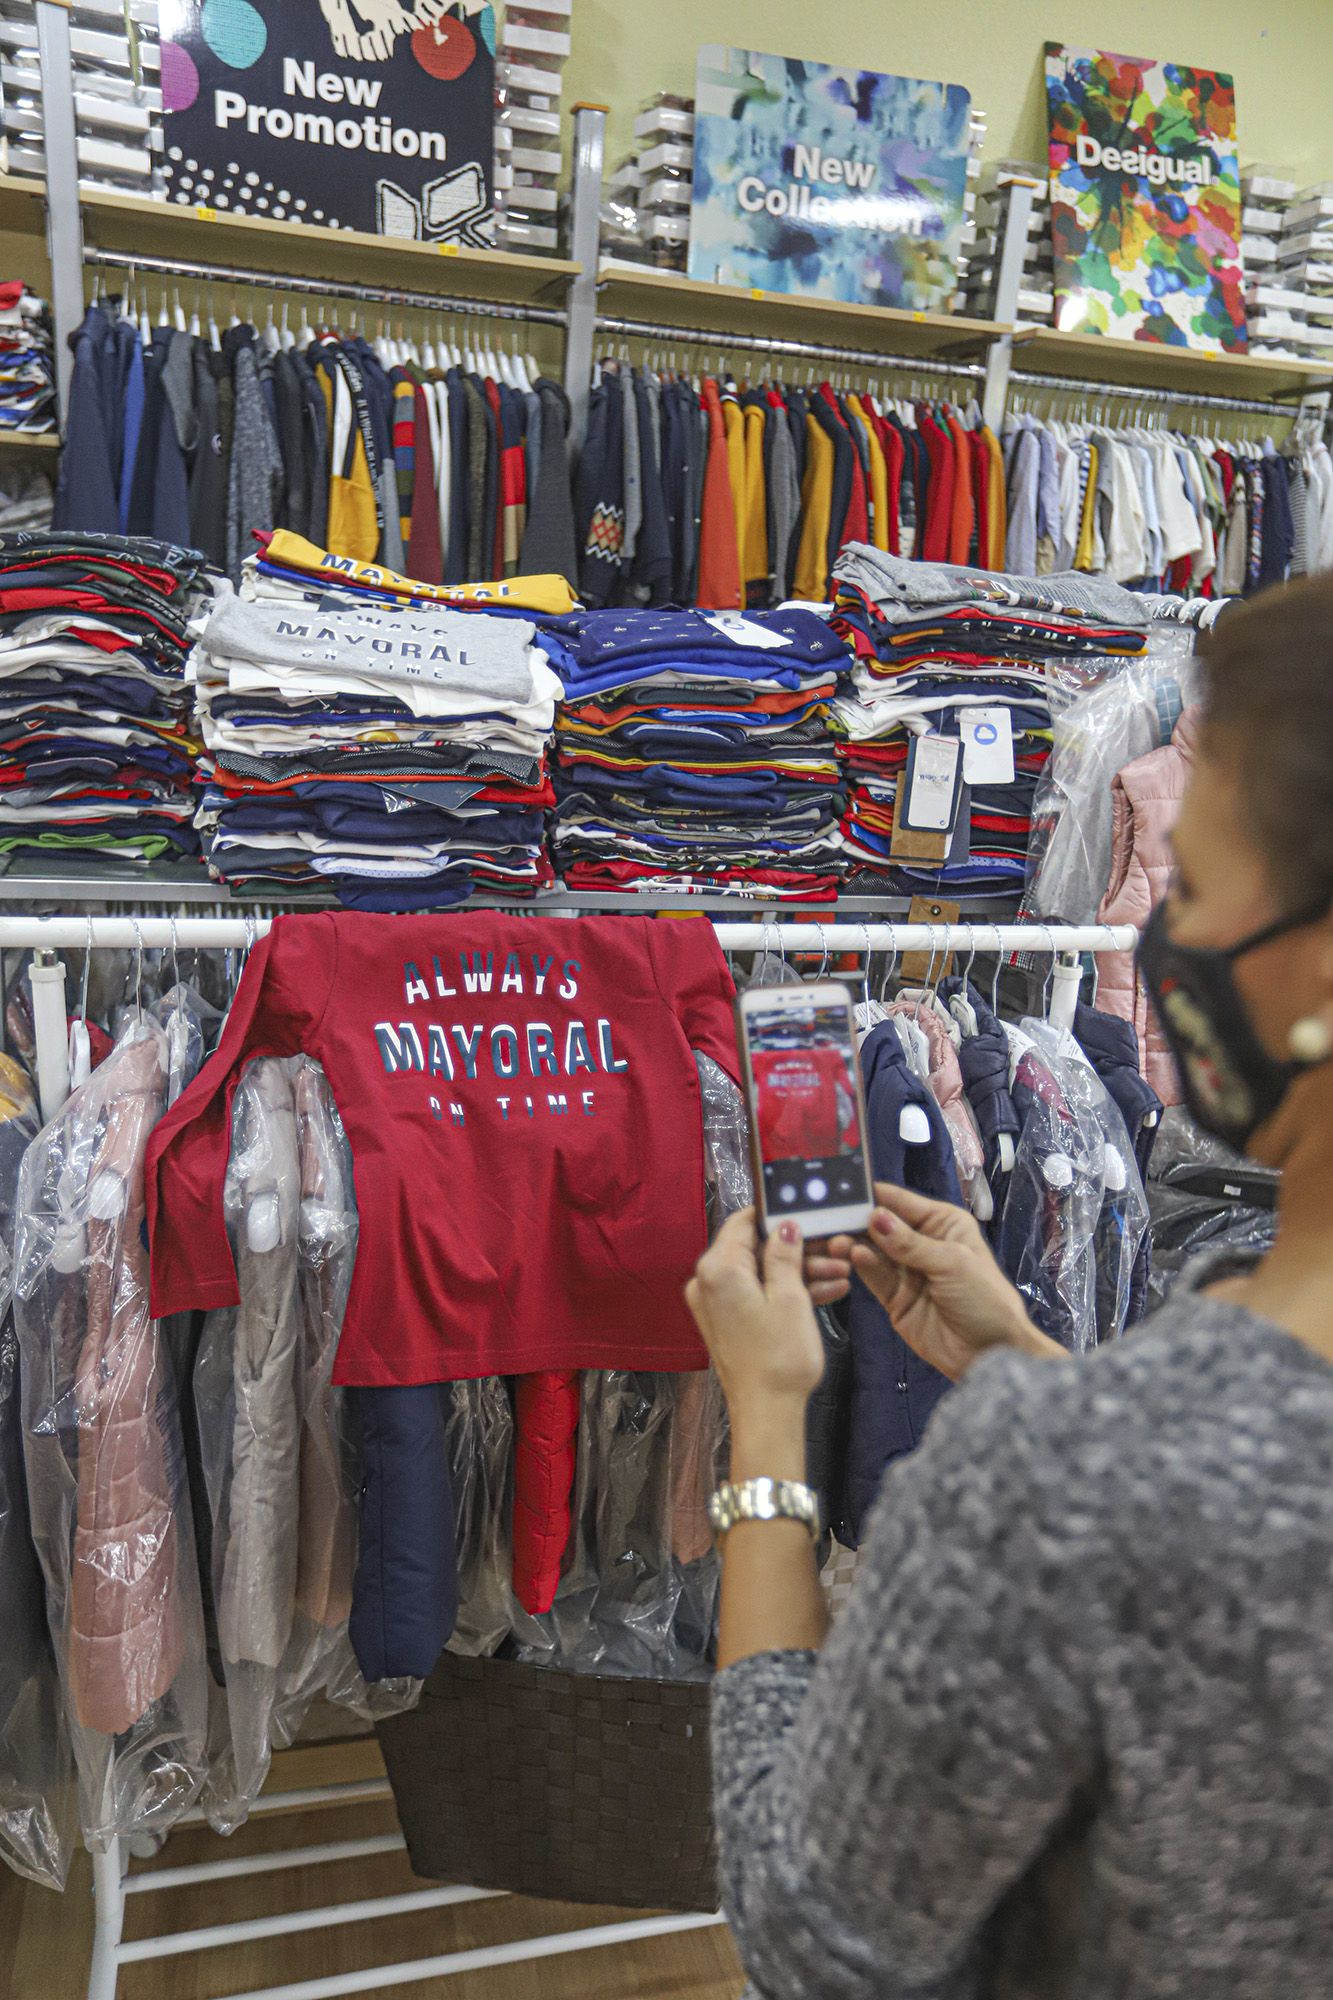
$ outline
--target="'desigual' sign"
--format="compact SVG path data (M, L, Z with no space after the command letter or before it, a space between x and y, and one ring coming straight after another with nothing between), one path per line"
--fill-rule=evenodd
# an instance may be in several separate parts
M948 308L962 242L970 121L970 94L961 87L716 46L705 46L698 55L689 264L690 277L718 283L913 309Z
M494 13L487 0L259 0L161 0L161 54L166 180L173 201L220 210L395 236L486 245L492 240Z
M1241 202L1233 79L1228 75L1171 62L1047 44L1046 60L1056 323L1060 329L1215 352L1245 350L1247 338L1240 242Z

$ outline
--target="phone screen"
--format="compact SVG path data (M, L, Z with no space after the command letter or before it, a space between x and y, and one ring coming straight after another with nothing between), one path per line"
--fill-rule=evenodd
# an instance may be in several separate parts
M870 1203L862 1120L862 1096L847 1004L816 1003L804 1008L747 1009L744 1014L753 1102L752 1113L766 1218L856 1208Z

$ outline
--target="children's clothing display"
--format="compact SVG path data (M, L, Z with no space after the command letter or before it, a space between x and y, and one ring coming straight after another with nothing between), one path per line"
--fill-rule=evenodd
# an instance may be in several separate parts
M28 849L78 855L82 867L99 857L132 863L198 851L189 790L197 745L191 736L185 666L192 619L203 600L201 556L184 548L112 536L18 531L0 540L0 714L5 718L0 756L0 852Z
M561 686L534 623L517 616L486 616L406 594L406 579L374 570L379 583L319 571L325 552L280 532L261 558L247 558L240 597L223 584L192 658L203 744L198 818L211 871L224 882L275 887L291 883L331 887L345 904L377 909L447 907L481 887L521 894L550 884L541 810L554 802L544 762ZM517 613L530 580L516 578L505 606ZM535 579L539 599L565 590L562 578Z
M0 283L0 441L9 432L17 435L55 431L57 423L50 312L43 301L30 292L21 279Z
M1023 1295L1033 1321L1067 1348L1082 1349L1116 1337L1146 1313L1150 1270L1148 1211L1142 1180L1162 1103L1139 1076L1125 1023L1081 1005L1075 1035L1037 1019L1003 1023L965 978L952 978L935 992L906 990L888 1008L873 1000L857 1008L874 1176L939 1200L967 1204L984 1224L1000 1264ZM821 1407L820 1426L839 1440L838 1467L829 1482L830 1516L839 1539L854 1548L887 1466L914 1448L949 1381L907 1346L861 1281L854 1278L850 1298L834 1312L848 1334L849 1360L835 1392L842 1413Z
M685 888L829 899L835 892L842 799L827 706L849 654L822 619L800 608L748 617L636 610L592 612L571 623L562 673L566 697L557 718L556 812L551 841L554 862L570 889Z
M284 527L355 559L407 569L427 583L504 578L526 567L562 569L573 580L567 402L563 389L520 360L451 352L314 331L236 323L220 334L179 323L150 327L93 302L80 328L55 517L60 528L150 535L199 549L237 582L256 533Z
M706 921L660 925L647 918L526 919L478 913L460 922L347 914L280 918L252 953L214 1060L153 1132L146 1176L155 1312L237 1304L237 1283L222 1208L231 1098L245 1062L256 1055L305 1053L321 1061L343 1114L358 1178L359 1252L333 1379L378 1386L623 1364L627 1297L635 1298L635 1362L651 1368L701 1367L705 1356L680 1291L704 1243L704 1215L671 1193L683 1183L703 1187L702 1146L690 1049L698 1049L736 1075L731 979ZM504 1187L503 1202L465 1190ZM526 1218L521 1246L514 1243L514 1216ZM651 1128L655 1143L646 1158L640 1136Z

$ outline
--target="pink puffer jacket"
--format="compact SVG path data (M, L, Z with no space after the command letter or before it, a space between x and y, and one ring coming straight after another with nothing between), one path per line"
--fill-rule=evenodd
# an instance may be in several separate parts
M1110 881L1098 912L1099 921L1141 927L1167 892L1171 869L1170 837L1190 773L1197 737L1199 710L1194 706L1182 712L1170 742L1125 766L1113 781L1113 851ZM1131 1021L1137 1033L1144 1075L1167 1106L1181 1101L1181 1091L1176 1069L1135 969L1132 953L1116 953L1099 958L1098 1007Z

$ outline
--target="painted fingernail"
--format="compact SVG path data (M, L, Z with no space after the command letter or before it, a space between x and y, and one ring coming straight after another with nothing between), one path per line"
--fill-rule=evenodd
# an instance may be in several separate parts
M794 1222L789 1220L781 1223L779 1227L779 1235L786 1244L795 1244L799 1239L799 1231Z

